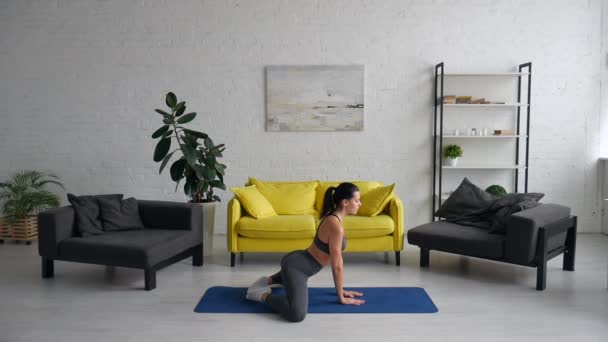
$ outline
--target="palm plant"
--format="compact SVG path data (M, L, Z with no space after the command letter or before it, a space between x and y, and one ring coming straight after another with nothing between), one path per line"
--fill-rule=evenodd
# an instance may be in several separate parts
M9 225L13 225L18 221L24 219L29 215L37 213L45 209L57 207L61 204L59 196L44 189L46 184L54 184L64 189L63 184L59 181L57 176L32 170L22 170L15 173L7 182L0 182L0 201L4 202L2 207L2 211Z

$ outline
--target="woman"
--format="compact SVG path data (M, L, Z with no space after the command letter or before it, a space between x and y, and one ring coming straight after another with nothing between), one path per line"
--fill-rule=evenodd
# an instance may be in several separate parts
M331 264L338 303L356 305L364 304L364 300L354 298L364 295L361 292L343 290L343 265L342 252L346 246L346 240L342 223L345 216L356 214L361 204L359 190L353 183L342 183L337 187L330 187L324 195L322 218L312 244L305 250L299 250L291 252L284 256L281 261L281 271L269 277L263 276L251 285L247 292L246 298L250 300L259 301L267 304L275 311L291 322L300 322L306 317L308 301L307 279L317 273L326 265ZM273 283L285 286L286 295L272 295L270 287Z

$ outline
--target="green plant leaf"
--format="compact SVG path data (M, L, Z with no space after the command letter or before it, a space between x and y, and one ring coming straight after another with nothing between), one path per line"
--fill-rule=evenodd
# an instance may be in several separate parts
M183 124L187 123L191 121L195 118L196 114L196 113L192 112L194 113L190 113L186 114L178 119L176 123Z
M171 114L167 113L166 112L159 109L155 109L156 112L160 114L165 118L171 118L172 116Z
M221 174L224 175L225 173L226 166L220 163L216 163L215 167L216 171L217 171Z
M173 118L165 118L164 120L163 118L163 123L169 125L174 124L174 122Z
M158 129L152 134L152 138L155 139L162 136L165 133L169 130L170 126L168 125L164 125Z
M183 178L186 165L186 160L182 158L180 158L180 159L176 161L171 165L170 169L171 179L174 181L178 181Z
M191 166L195 171L198 178L203 179L204 179L206 172L206 171L203 166L196 164L195 164Z
M163 134L163 138L165 138L171 136L173 132L173 130L171 130L167 131L167 132Z
M185 101L181 101L183 102L178 103L175 108L175 116L178 117L182 115L185 111L186 107L185 105Z
M171 139L169 138L162 138L157 144L154 152L154 156L153 158L155 162L158 162L162 160L167 154L171 146Z
M216 188L219 188L223 190L226 190L226 185L222 182L218 180L214 180L210 182L210 185Z
M183 145L183 151L187 161L190 165L195 165L197 161L196 149L190 145L186 144L187 145Z
M176 151L174 151L165 156L162 162L159 170L159 174L161 174L163 170L167 163L175 152Z
M212 198L214 198L212 199L218 202L221 202L221 200L219 196L215 195L214 194Z
M196 137L197 138L204 139L208 138L208 135L205 133L197 131L184 128L183 130L187 133Z
M166 95L166 103L169 108L174 109L176 105L177 101L176 95L174 93L170 92Z
M206 148L210 149L214 148L213 142L210 138L206 138L205 140L204 138L204 144Z

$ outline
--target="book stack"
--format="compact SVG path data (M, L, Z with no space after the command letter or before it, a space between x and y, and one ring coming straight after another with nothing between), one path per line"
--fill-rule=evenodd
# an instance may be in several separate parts
M452 95L448 95L443 97L443 103L446 104L455 104L456 102L456 96Z
M457 96L456 99L456 103L459 104L467 104L471 102L472 98L471 96Z
M501 129L499 130L494 130L494 135L514 135L514 134L513 130L509 129Z

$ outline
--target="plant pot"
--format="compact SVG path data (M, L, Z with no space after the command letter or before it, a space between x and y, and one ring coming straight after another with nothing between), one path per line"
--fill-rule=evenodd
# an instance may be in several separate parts
M451 158L447 157L449 158L445 158L445 165L448 166L456 166L458 163L458 159L460 158Z
M5 219L0 219L0 240L8 240L25 241L29 245L32 241L37 239L38 233L38 224L37 215L30 215L23 219L19 219L13 225L9 226Z
M212 254L213 248L213 243L215 220L215 214L216 202L211 202L207 203L195 203L201 207L203 214L203 255L208 256Z

